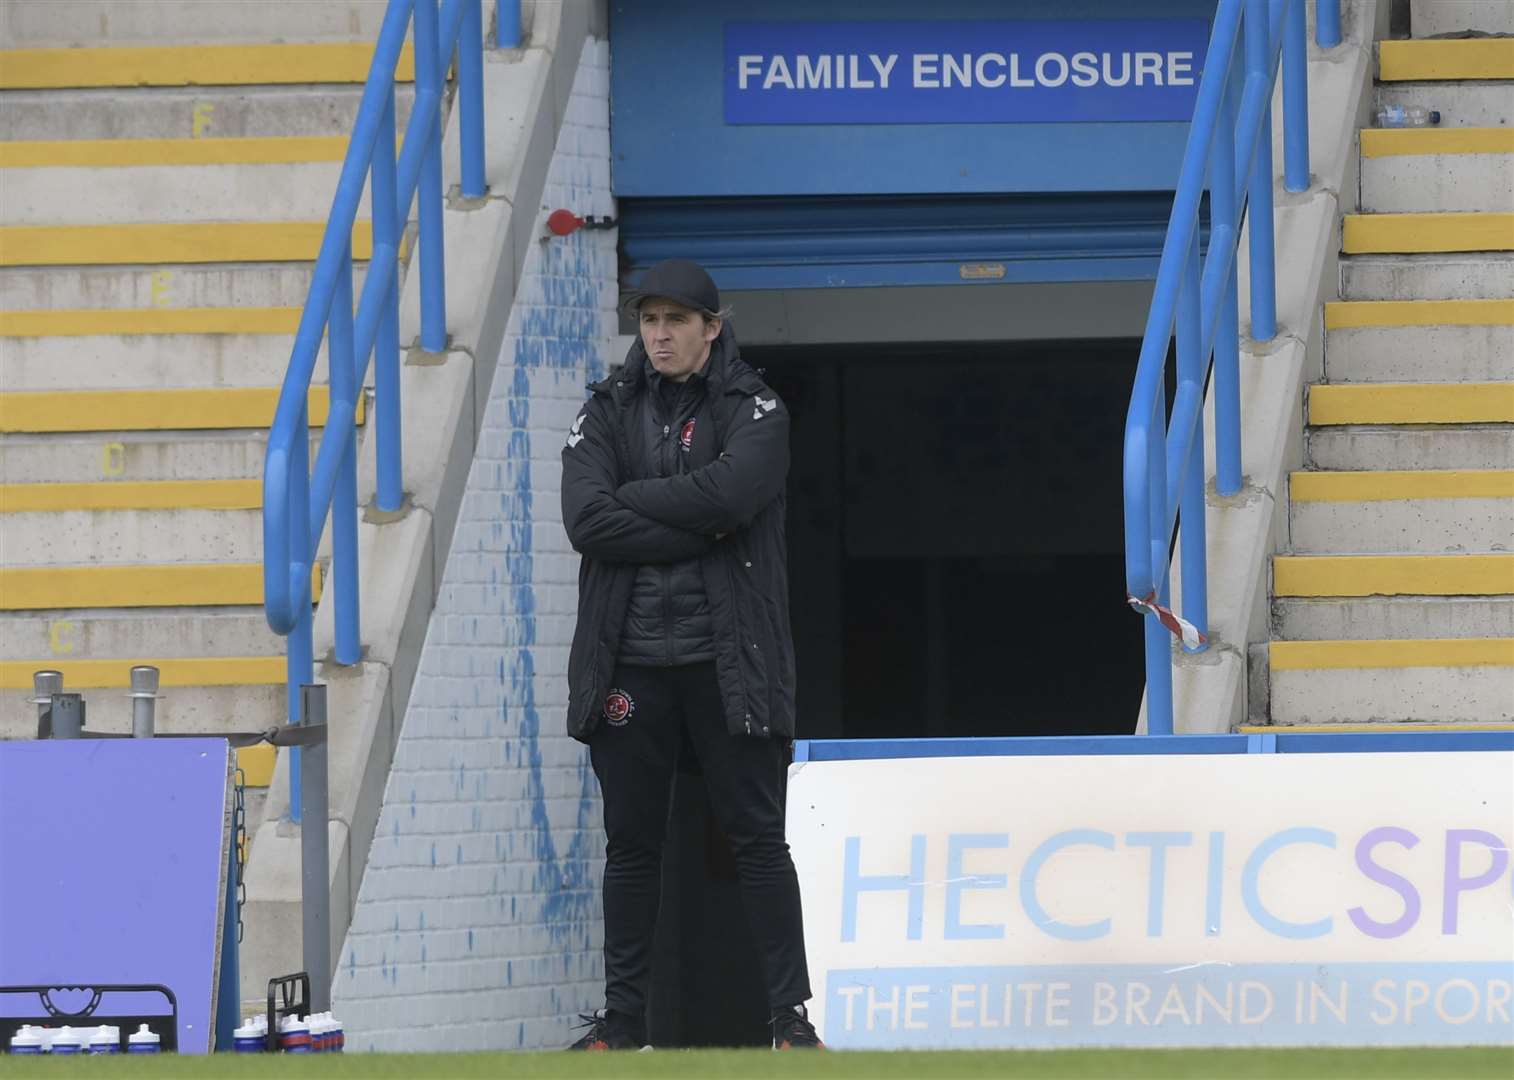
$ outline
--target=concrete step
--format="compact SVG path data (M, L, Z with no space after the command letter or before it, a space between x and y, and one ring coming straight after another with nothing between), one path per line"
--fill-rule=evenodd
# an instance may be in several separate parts
M1349 301L1326 303L1324 317L1326 333L1325 376L1332 382L1452 382L1514 379L1514 300L1461 300L1453 301Z
M0 392L0 433L170 431L266 428L271 424L280 390L275 387L254 388L139 390L93 390ZM311 427L324 426L329 406L329 392L325 386L310 387L307 410ZM356 403L358 424L365 422L365 397L360 395Z
M1273 595L1278 598L1299 597L1446 596L1488 597L1514 595L1514 554L1416 555L1279 555L1273 557Z
M139 87L124 95L113 89L8 91L0 115L0 140L94 140L324 136L347 137L353 129L362 91L361 86L276 87ZM396 86L396 123L402 132L413 102L413 86Z
M80 389L113 389L266 387L279 384L288 369L295 335L276 334L144 334L140 335L4 338L0 366L0 384L13 391L38 391ZM318 352L314 379L323 384L328 376L324 345Z
M1372 596L1353 598L1319 597L1277 597L1272 600L1272 639L1281 640L1470 638L1475 637L1514 637L1514 595L1482 597L1399 596L1393 597Z
M95 45L104 39L117 44L179 42L194 43L252 41L273 39L313 41L321 39L371 41L376 38L386 6L385 0L262 0L257 4L186 3L181 0L67 0L9 0L0 11L0 43L3 47Z
M1514 295L1514 253L1505 253L1399 255L1395 254L1360 255L1340 258L1341 298L1353 301L1463 299L1500 299ZM0 275L0 297L4 297L5 281Z
M1360 209L1367 212L1500 211L1514 205L1514 127L1383 129L1364 129L1360 134Z
M0 90L73 89L94 87L287 85L294 84L365 84L375 48L371 40L360 42L152 45L129 47L46 47L7 49L0 53ZM413 82L413 50L408 43L403 47L396 72L396 82Z
M285 687L281 681L278 685L183 687L164 692L155 709L155 730L162 734L266 730L283 722L287 711ZM102 690L84 693L87 731L126 733L131 732L132 702L122 690ZM36 731L36 711L22 704L31 695L29 691L10 691L6 708L0 710L0 739L34 738Z
M193 263L314 262L326 224L325 219L294 221L241 221L96 225L0 226L0 266L27 267L53 266L154 265ZM353 257L366 262L372 250L370 222L358 220L353 232Z
M1514 213L1403 213L1399 214L1346 214L1343 219L1342 252L1348 255L1466 252L1505 252L1514 250Z
M1389 106L1417 106L1440 112L1442 128L1476 127L1500 127L1514 124L1514 106L1507 82L1499 80L1466 80L1462 81L1421 81L1377 84L1374 92L1375 104L1374 111Z
M1502 552L1514 546L1514 470L1441 471L1295 472L1290 477L1290 547L1296 554L1405 553Z
M1486 33L1514 34L1514 5L1505 0L1410 0L1410 28L1413 38L1425 38L1465 31L1478 31Z
M0 544L8 566L46 567L64 565L201 559L213 554L216 558L250 562L262 559L262 510L177 509L173 510L83 510L0 513Z
M1471 38L1432 40L1383 40L1378 43L1378 79L1383 82L1474 80L1514 80L1514 38Z
M0 436L0 483L82 483L102 480L121 481L161 481L261 479L267 442L267 430L175 432L171 433L139 432L82 434L66 433ZM318 431L311 439L312 453L319 440Z
M1306 462L1313 469L1357 471L1375 469L1408 470L1431 469L1514 469L1514 424L1452 425L1371 425L1306 428Z
M1314 426L1496 424L1514 423L1514 382L1483 382L1479 383L1392 383L1314 384L1308 387L1306 406L1306 423Z
M256 605L263 602L263 567L261 563L182 563L164 564L28 567L0 566L0 611L53 611L62 616L76 608L146 608ZM312 601L319 601L321 574L318 566L312 569Z
M163 267L136 265L117 266L15 267L0 268L0 309L12 311L36 310L137 309L149 308L188 309L304 307L313 272L313 262L251 262L238 264L191 264ZM354 271L354 289L360 291L366 264L359 264Z
M97 660L149 656L172 658L215 656L283 656L285 640L272 632L260 605L216 608L176 607L149 609L77 609L64 612L14 612L0 615L0 660L34 662L43 667L53 667L69 658Z
M176 223L180 222L283 221L292 218L316 218L329 213L341 167L339 162L279 164L122 166L112 168L68 167L6 168L0 175L6 197L0 201L0 225L112 225L131 222ZM361 218L369 215L366 189L358 207Z
M262 558L261 482L257 480L218 481L102 482L79 484L24 483L0 486L0 548L11 566L35 566L180 560L197 561L212 551L220 559L253 561Z
M1514 637L1501 638L1271 642L1269 648L1270 713L1272 724L1394 722L1506 723L1514 720Z

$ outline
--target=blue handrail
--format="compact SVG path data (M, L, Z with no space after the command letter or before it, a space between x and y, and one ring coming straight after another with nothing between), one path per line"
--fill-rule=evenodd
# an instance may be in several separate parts
M361 658L357 539L356 414L370 356L375 356L376 509L397 512L403 505L399 383L399 262L404 226L419 186L420 347L436 353L447 348L445 321L441 111L445 74L456 51L461 140L460 194L465 198L485 197L482 107L482 0L445 0L439 14L436 0L390 0L384 17L270 431L264 470L264 607L270 628L288 637L287 706L290 723L299 720L299 686L313 681L312 576L320 537L331 515L336 662L355 665ZM416 91L398 162L395 153L395 76L413 15ZM309 391L322 336L328 344L329 407L312 474L309 456ZM353 233L360 197L371 176L372 252L356 313L353 306ZM291 817L300 820L298 750L291 755Z
M1298 192L1309 187L1306 0L1219 0L1138 363L1124 436L1124 519L1127 590L1130 601L1144 616L1148 735L1173 734L1171 634L1179 634L1188 652L1206 649L1208 620L1205 515L1204 392L1212 361L1217 492L1226 496L1241 488L1238 283L1237 264L1243 198L1249 212L1250 234L1252 339L1263 342L1276 336L1271 100L1280 64L1283 70L1285 187ZM1316 0L1317 44L1326 48L1340 43L1339 0ZM1169 610L1169 568L1174 528L1181 519L1182 616ZM1165 366L1174 328L1177 341L1177 387L1168 417ZM1211 224L1207 254L1200 253L1200 205L1207 186Z

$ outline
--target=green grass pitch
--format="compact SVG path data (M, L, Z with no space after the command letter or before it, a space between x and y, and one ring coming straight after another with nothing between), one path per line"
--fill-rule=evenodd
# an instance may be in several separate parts
M1348 1078L1514 1078L1514 1047L1504 1048L1404 1049L1246 1049L775 1053L764 1050L714 1050L600 1054L536 1053L447 1055L357 1054L306 1057L245 1055L80 1058L69 1060L0 1058L0 1076L6 1078L185 1078L384 1078L426 1080L613 1078L848 1078L1010 1078L1224 1078L1263 1078L1341 1080Z

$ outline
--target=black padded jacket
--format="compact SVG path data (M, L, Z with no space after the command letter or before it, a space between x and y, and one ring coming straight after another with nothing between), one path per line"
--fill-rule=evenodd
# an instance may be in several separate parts
M793 738L795 724L793 643L789 619L785 537L785 489L789 459L787 410L777 396L743 360L727 322L703 372L705 392L694 413L686 471L670 476L658 476L654 446L632 436L647 429L636 421L649 405L646 352L638 340L623 363L590 388L591 396L571 427L562 454L562 519L572 546L581 554L576 628L569 659L568 734L586 741L601 722L638 568L698 561L713 629L714 660L728 731L741 736Z

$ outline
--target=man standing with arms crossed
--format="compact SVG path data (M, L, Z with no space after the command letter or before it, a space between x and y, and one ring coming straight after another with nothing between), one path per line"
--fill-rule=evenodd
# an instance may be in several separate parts
M622 304L636 312L640 333L624 364L591 388L591 397L571 427L562 454L563 525L581 559L577 622L569 664L568 734L587 743L603 796L607 847L604 889L606 1008L594 1014L574 1049L640 1048L646 1041L644 1010L673 777L681 744L698 757L715 814L734 851L743 901L767 984L774 1048L821 1046L802 1004L811 996L805 959L799 887L784 832L784 778L794 726L794 656L788 612L784 495L789 458L787 410L739 355L713 280L692 261L669 260L652 267Z

